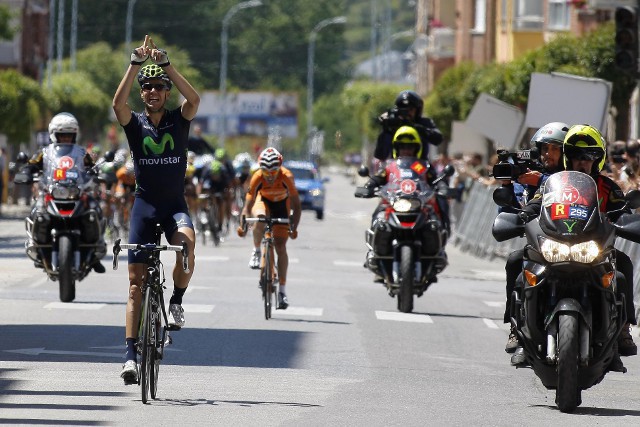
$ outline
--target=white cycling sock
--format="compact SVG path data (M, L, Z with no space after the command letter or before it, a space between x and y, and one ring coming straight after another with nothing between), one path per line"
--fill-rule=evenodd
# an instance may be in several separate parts
M285 295L286 295L285 285L282 285L282 283L279 287L279 292Z

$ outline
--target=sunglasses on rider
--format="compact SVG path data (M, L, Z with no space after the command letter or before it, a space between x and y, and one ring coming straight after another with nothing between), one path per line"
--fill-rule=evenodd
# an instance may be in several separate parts
M142 90L150 91L154 89L158 91L165 90L169 89L167 85L162 83L145 83L141 85Z

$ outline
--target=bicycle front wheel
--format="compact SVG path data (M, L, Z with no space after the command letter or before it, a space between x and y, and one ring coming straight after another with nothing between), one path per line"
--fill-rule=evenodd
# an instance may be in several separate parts
M152 304L150 328L149 327L150 334L149 359L149 366L150 394L152 399L156 399L159 369L160 362L159 351L161 351L162 339L162 319L160 295L154 293L152 300Z
M140 382L141 390L142 402L146 404L149 396L151 365L152 367L153 362L152 358L153 350L150 346L151 336L150 328L152 323L151 294L151 289L147 286L143 301L141 317L141 328L139 336L141 344Z
M265 245L264 250L264 263L261 269L261 284L263 291L263 301L264 305L265 319L268 320L271 318L272 312L273 292L272 288L273 284L271 269L272 268L271 261L271 256L268 245Z

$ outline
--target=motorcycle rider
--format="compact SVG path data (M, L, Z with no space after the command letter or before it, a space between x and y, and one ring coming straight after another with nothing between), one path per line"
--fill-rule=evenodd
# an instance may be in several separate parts
M563 170L561 161L563 142L569 127L566 123L558 122L551 122L539 128L530 141L531 148L535 147L540 154L541 171L530 170L521 175L514 181L503 181L501 186L512 189L512 207L520 209L525 206L528 201L551 174ZM512 252L508 258L505 266L506 276L506 306L504 316L504 323L510 323L510 315L511 309L510 305L512 293L515 287L517 277L522 272L524 253L524 247ZM506 353L514 353L519 346L515 328L512 324L505 349ZM515 212L515 210L507 207L499 210L506 212Z
M76 144L80 132L78 120L71 113L65 112L61 112L53 117L48 126L49 136L51 143L44 147L29 160L22 171L31 174L38 172L42 172L44 165L44 160L45 156L54 158L56 149L62 144L70 144L74 145L72 149L78 152L77 158L83 158L83 165L86 173L89 173L94 165L93 157L82 147ZM96 273L105 273L106 270L100 261L106 255L106 244L104 240L104 226L102 226L98 243L98 247L95 251L95 259L91 266ZM39 194L29 216L35 221L37 217L45 213L46 209L45 207L44 194ZM95 208L100 218L100 223L103 224L103 215L98 203L95 203ZM35 265L41 268L43 265Z
M378 122L382 125L382 130L377 139L374 155L377 160L384 161L392 157L393 146L393 137L401 126L410 126L414 128L420 136L422 147L419 158L423 160L428 160L429 143L435 146L440 145L443 140L443 136L433 120L422 116L424 103L421 97L415 92L411 90L403 90L396 96L394 108L382 114L378 117Z
M589 174L594 180L597 186L601 212L619 211L607 216L614 223L624 213L631 213L630 209L621 210L625 204L623 192L615 182L601 173L606 160L606 143L600 132L595 127L588 125L574 125L567 132L563 146L563 163L566 170L573 170ZM625 294L627 322L618 338L618 351L621 356L637 355L637 348L630 333L630 325L636 323L633 293L633 266L629 257L622 251L616 249L616 269L625 276L624 287L621 282L618 291ZM527 215L527 221L537 218L541 210L542 202L542 194L538 190L531 201L522 209Z

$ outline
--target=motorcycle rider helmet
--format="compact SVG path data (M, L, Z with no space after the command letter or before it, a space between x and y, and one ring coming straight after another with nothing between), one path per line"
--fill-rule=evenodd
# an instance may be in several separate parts
M412 107L416 109L414 120L422 116L423 107L424 103L422 99L415 91L409 90L404 90L397 95L395 102L395 106L399 109L406 109Z
M571 170L571 159L580 159L595 160L590 174L597 174L603 169L606 159L606 143L602 135L594 126L586 125L574 125L568 131L563 143L563 159L565 170Z
M167 87L169 91L172 87L172 83L169 77L166 73L162 68L155 64L148 64L141 68L137 76L138 83L142 87L143 84L149 80L155 79L159 79L163 81Z
M49 124L48 129L50 140L54 143L58 143L58 134L72 134L72 144L77 141L79 133L79 125L77 120L71 113L63 112L54 116Z
M420 157L422 153L422 143L419 135L415 128L408 126L401 126L396 132L393 138L392 145L392 154L394 159L396 159L401 147L409 145L414 149L415 157Z
M569 126L568 124L561 122L551 122L539 128L532 138L530 142L531 147L536 147L540 153L542 144L550 144L558 146L562 148Z

